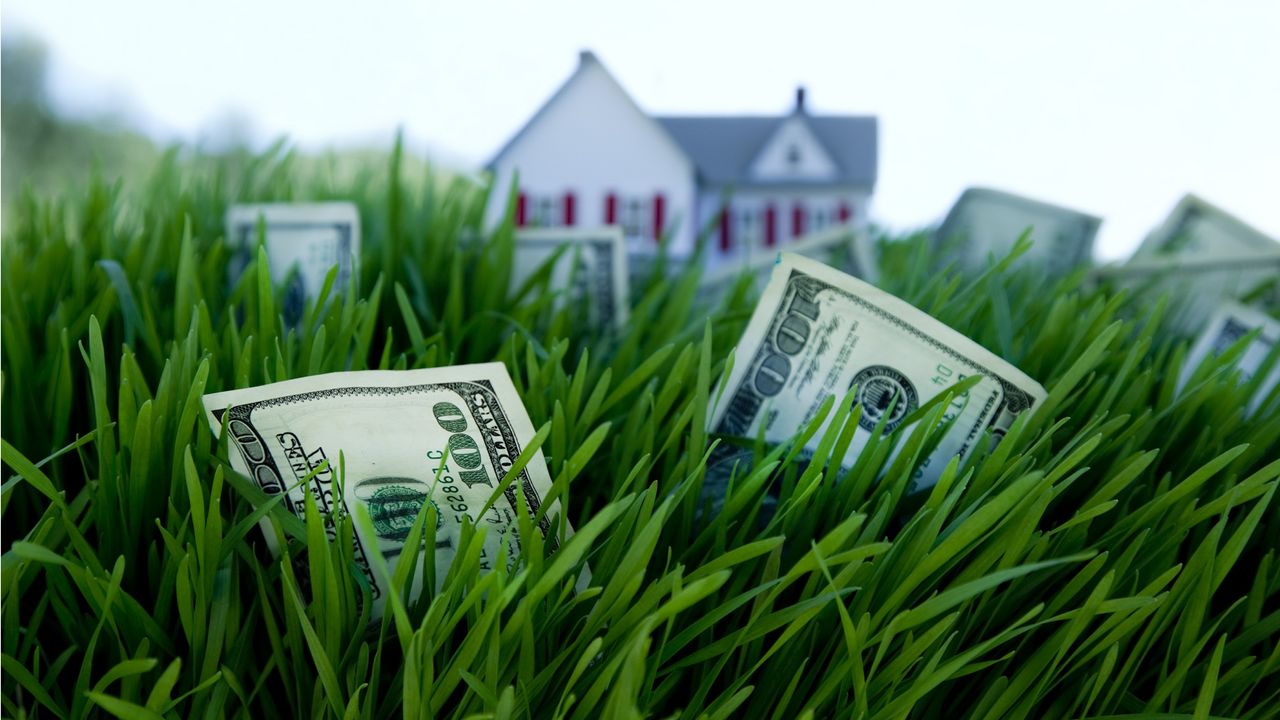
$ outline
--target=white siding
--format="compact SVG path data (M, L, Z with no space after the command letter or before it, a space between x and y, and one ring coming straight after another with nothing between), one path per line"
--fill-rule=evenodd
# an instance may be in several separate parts
M660 192L664 197L665 225L672 233L670 250L677 257L688 253L693 247L692 203L696 195L692 163L664 130L636 106L599 62L588 56L554 99L531 122L495 164L494 191L486 215L490 226L499 221L510 191L513 172L519 171L521 188L532 197L553 196L558 199L571 190L575 195L575 226L604 226L606 195L617 193L619 224L630 199L643 200L652 218L652 198ZM628 238L631 253L653 252L657 246L651 238Z
M821 230L818 223L820 217L824 219L823 228L839 223L838 212L841 202L847 203L850 210L850 223L865 227L870 207L870 193L867 189L818 187L814 188L781 188L760 189L750 188L734 192L730 202L731 217L730 226L731 247L726 254L720 250L717 218L723 199L722 191L718 189L705 190L699 197L699 228L710 222L708 264L712 266L745 261L762 253L771 254L784 249L797 238L793 231L793 211L797 203L801 205L805 218L804 236ZM776 245L770 249L766 244L765 213L770 204L775 208ZM750 219L744 228L744 215Z

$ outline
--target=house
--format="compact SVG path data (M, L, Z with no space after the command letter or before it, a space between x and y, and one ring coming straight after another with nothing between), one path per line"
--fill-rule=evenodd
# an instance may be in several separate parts
M638 106L592 52L583 51L576 71L487 164L495 182L486 215L491 225L502 219L516 176L515 221L519 227L622 226L631 256L651 254L664 242L671 257L688 257L700 232L710 232L708 261L711 265L785 248L787 242L836 224L864 224L877 172L877 121L875 117L813 115L806 106L803 87L797 90L793 110L781 116L651 116Z

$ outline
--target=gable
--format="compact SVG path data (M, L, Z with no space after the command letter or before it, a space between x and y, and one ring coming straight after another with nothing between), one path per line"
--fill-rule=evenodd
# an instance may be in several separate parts
M692 173L692 164L682 149L659 123L641 109L592 53L582 52L577 70L567 80L487 164L487 168L495 172L504 167L520 168L531 164L549 151L565 160L574 154L598 152L602 148L624 149L623 156L647 153L657 156L656 160L680 164ZM604 160L597 156L595 161L600 164Z
M837 164L800 114L795 114L782 122L761 148L752 162L748 174L753 181L834 180L840 174Z
M775 184L779 181L758 180L750 175L755 160L788 117L744 116L661 116L656 119L692 160L702 181L713 186L733 185L738 187ZM805 182L823 182L872 188L876 182L877 160L877 118L866 116L816 116L805 113L803 123L816 138L837 167L837 177Z
M641 223L627 222L633 206L639 206L653 232L669 233L671 251L683 254L692 248L694 232L695 167L687 154L655 119L642 111L593 54L583 53L578 68L487 166L492 181L485 211L486 224L498 224L511 209L516 217L547 225L570 224L586 227L616 224L639 227ZM657 247L651 237L645 248Z

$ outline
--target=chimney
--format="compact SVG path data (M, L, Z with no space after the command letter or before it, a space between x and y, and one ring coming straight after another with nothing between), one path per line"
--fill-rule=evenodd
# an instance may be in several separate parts
M805 90L804 86L797 86L795 97L796 97L795 112L799 113L803 113L806 111L805 104Z
M584 65L597 62L597 61L592 51L588 49L581 49L579 55L580 65Z

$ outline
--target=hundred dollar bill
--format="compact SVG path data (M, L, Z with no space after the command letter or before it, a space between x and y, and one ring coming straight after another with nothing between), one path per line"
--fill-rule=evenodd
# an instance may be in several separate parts
M786 244L786 251L824 263L871 283L876 283L880 277L872 241L865 228L852 225L838 225L797 239ZM702 282L700 298L713 302L735 281L744 275L752 275L756 290L764 289L778 257L778 249L754 249L739 260L728 262L708 272Z
M357 208L350 202L289 203L234 205L229 208L226 217L227 240L234 253L229 268L233 282L256 255L254 250L259 220L263 223L264 241L273 282L279 284L287 283L283 309L287 318L299 318L306 301L318 296L331 269L336 265L338 269L333 288L335 293L345 289L352 274L357 271L360 253L360 224Z
M990 255L999 260L1012 250L1017 239L1029 229L1033 247L1022 257L1045 266L1053 274L1063 274L1091 261L1094 241L1101 222L1099 218L1075 210L988 188L969 188L964 191L948 213L936 235L940 247L953 242L959 265L971 269L984 268Z
M1228 301L1217 309L1188 355L1179 382L1179 389L1186 385L1191 375L1207 358L1218 355L1254 330L1259 331L1237 361L1236 367L1243 381L1249 381L1260 372L1267 373L1252 396L1246 411L1254 413L1280 382L1280 359L1272 360L1280 343L1280 321L1256 309Z
M522 230L516 233L514 263L511 279L512 292L516 291L559 250L564 249L552 270L550 282L552 288L566 290L565 301L585 303L593 322L602 326L624 327L627 323L629 303L629 276L625 240L619 227L605 227L597 229L557 228Z
M984 378L949 407L946 419L956 419L952 428L913 478L917 490L934 485L950 457L970 455L987 429L997 438L1002 437L1016 416L1046 398L1042 386L1004 360L907 303L864 282L809 259L784 252L737 347L733 372L723 382L722 398L711 414L710 431L724 435L755 438L762 428L765 441L781 442L790 438L810 421L827 397L842 397L855 385L862 414L845 462L851 465L879 421L884 420L886 432L897 429L911 412L965 377L980 375ZM811 442L815 447L832 419L828 419Z
M518 492L532 514L538 512L552 484L541 452L536 453L509 488L486 510L486 504L535 431L503 364L491 363L405 371L357 371L332 373L207 395L203 399L209 423L216 434L226 425L231 463L270 497L283 495L283 506L300 519L305 517L305 493L311 491L331 540L336 538L337 520L363 504L372 520L373 536L366 535L357 524L353 539L355 563L373 588L375 616L381 614L388 590L385 578L373 571L369 553L382 553L393 574L413 522L428 504L437 511L434 548L438 581L443 579L457 549L464 517L487 531L479 561L481 571L491 569L499 557L500 544L506 543L514 559L522 544L516 533ZM553 549L558 541L548 521L560 512L555 502L539 526ZM268 519L262 525L272 552L279 552ZM412 593L421 592L422 574L418 573ZM341 452L344 476L338 477Z
M1208 254L1158 256L1100 267L1094 270L1094 279L1107 281L1117 288L1152 297L1168 295L1172 301L1170 318L1173 325L1188 333L1195 332L1203 327L1222 301L1247 299L1267 305L1280 304L1280 248L1272 250L1225 251Z
M1162 223L1148 235L1133 256L1133 260L1146 260L1169 255L1192 256L1211 256L1259 251L1280 251L1280 243L1236 217L1196 196L1189 194L1181 199Z

